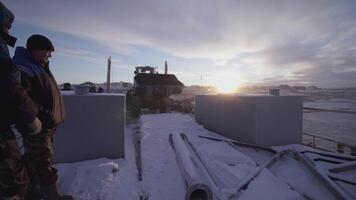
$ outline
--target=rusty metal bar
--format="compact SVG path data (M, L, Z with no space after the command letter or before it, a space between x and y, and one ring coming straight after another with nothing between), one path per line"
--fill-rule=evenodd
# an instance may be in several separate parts
M303 109L307 110L311 110L321 112L332 112L339 113L352 114L356 114L356 112L352 111L345 111L337 110L325 109L317 108L307 107L303 107Z

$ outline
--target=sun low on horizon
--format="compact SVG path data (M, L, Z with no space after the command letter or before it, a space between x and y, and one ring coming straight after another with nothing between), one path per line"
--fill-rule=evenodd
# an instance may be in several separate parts
M216 84L218 85L214 85L214 86L219 93L234 93L238 91L239 86L235 85L221 84Z
M212 84L216 89L218 93L234 93L238 92L240 87L242 86L243 80L236 77L237 78L230 78L232 79L227 78L223 78L219 80L213 82Z
M214 86L217 92L220 93L234 93L238 92L241 87L246 81L243 75L235 70L225 70L219 71L221 70L217 71L216 71L212 74L210 74L210 80L208 81L209 85L210 85Z

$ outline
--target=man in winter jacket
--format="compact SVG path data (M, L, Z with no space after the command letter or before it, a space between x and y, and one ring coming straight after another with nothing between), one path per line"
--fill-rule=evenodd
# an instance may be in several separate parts
M41 130L41 122L36 118L37 112L37 108L27 94L21 84L20 77L21 79L20 72L11 60L7 45L14 47L16 40L17 39L8 34L14 19L14 15L0 1L0 89L1 93L0 104L0 199L20 200L24 199L28 183L28 178L18 145L14 134L12 130L11 125L15 123L22 127L23 130L26 130L27 134L38 134Z
M56 131L56 126L63 122L65 118L63 101L55 80L49 68L49 64L48 60L54 50L54 46L50 40L44 36L40 35L33 35L27 39L26 48L22 47L17 47L13 59L13 61L21 71L21 81L23 86L32 100L37 106L38 112L37 116L42 123L42 130L39 134L35 135L26 134L26 130L20 130L23 135L23 140L26 160L28 167L28 172L30 179L30 189L38 186L45 200L67 200L74 199L70 196L62 195L58 193L56 183L58 178L57 171L53 166L52 162L53 154L53 137Z

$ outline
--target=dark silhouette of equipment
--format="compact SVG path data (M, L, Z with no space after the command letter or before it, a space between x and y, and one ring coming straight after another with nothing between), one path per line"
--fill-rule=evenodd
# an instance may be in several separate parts
M63 84L63 89L61 89L67 91L72 90L72 85L69 83L67 82Z
M132 117L137 117L141 112L141 108L147 108L153 111L159 110L161 112L167 112L167 101L168 97L172 94L181 94L184 84L178 80L174 74L159 74L154 67L148 66L137 66L135 70L134 83L133 89L129 90L126 97L127 103L127 107L130 112Z

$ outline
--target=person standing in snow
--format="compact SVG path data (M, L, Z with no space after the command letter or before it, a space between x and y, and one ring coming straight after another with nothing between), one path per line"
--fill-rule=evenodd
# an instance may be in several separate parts
M21 72L21 81L23 86L32 100L37 106L39 119L42 123L42 131L36 135L27 134L25 130L20 130L23 136L23 140L25 151L25 155L28 168L27 168L30 179L30 190L34 193L38 189L45 200L72 200L73 196L63 195L59 194L56 183L58 178L57 171L53 166L53 137L56 131L56 126L63 122L65 117L63 100L60 93L56 82L49 68L49 59L54 50L53 44L47 37L40 35L33 35L27 39L26 48L22 47L17 47L14 54L13 61L17 66Z
M36 118L37 110L35 105L29 97L21 84L21 75L15 64L11 60L7 45L11 46L15 45L16 39L8 33L15 18L14 14L0 2L0 89L1 93L0 104L0 199L22 200L24 199L28 184L28 178L23 160L22 161L21 153L11 126L15 123L29 134L38 134L41 130L41 122Z

